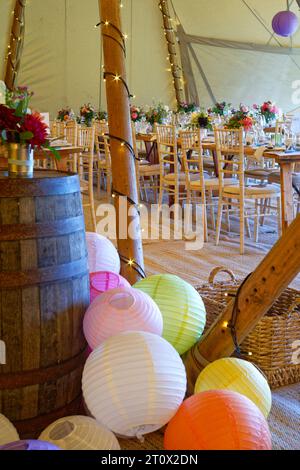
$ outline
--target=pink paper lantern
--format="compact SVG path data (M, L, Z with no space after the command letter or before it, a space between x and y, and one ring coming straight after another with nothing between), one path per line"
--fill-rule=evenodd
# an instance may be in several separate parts
M108 271L113 272L119 274L120 270L120 260L119 255L115 247L109 239L103 236L93 232L87 232L86 237L88 256L89 272L93 273L101 271Z
M94 349L101 345L108 338L126 331L142 331L152 333L161 336L163 328L163 321L161 313L156 303L145 293L136 289L126 287L124 288L115 289L105 292L94 300L86 312L83 323L84 334L90 347Z
M1 446L0 445L0 450L6 450L10 451L14 450L19 451L50 451L61 450L60 448L48 442L39 440L19 440L21 441L17 441Z
M290 11L285 10L277 13L274 17L272 21L272 26L275 33L281 36L286 37L292 36L297 30L299 25L299 21L297 15Z
M108 291L112 289L126 287L131 287L128 281L120 275L112 272L106 271L94 273L90 273L90 298L91 302L97 297L104 292Z

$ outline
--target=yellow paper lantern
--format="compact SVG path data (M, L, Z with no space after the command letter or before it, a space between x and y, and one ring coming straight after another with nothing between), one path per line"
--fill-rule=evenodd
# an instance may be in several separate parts
M13 424L7 419L4 415L0 414L0 445L2 445L7 444L11 442L17 441L19 440L19 436L17 431Z
M136 283L134 287L141 290L149 295L157 304L162 314L164 323L163 336L166 340L172 344L179 354L183 354L193 346L200 338L204 328L206 320L206 312L204 304L201 297L194 287L177 276L169 274L156 275L151 276Z
M218 390L223 389L237 392L245 396L255 403L265 417L268 417L271 408L272 400L271 391L267 381L264 377L254 365L247 361L236 358L222 358L210 364L200 373L195 386L195 394L210 390Z
M92 418L84 416L70 416L68 417L62 418L49 425L40 435L39 439L49 442L59 447L64 450L121 450L117 439L114 434Z

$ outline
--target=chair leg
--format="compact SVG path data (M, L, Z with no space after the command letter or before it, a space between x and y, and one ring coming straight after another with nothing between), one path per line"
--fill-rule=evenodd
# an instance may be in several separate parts
M282 226L281 209L281 197L277 197L277 215L278 233L279 238L282 234Z
M209 190L208 193L208 201L210 208L211 219L212 225L213 230L215 230L216 226L215 217L214 211L213 198L212 190Z
M222 219L223 209L223 202L221 194L219 198L218 209L217 221L216 230L216 246L220 245L219 244L220 235Z
M112 180L110 172L108 171L106 175L106 186L108 202L110 200L112 191Z
M259 229L260 210L260 205L258 200L255 200L255 218L254 231L254 235L255 243L258 243Z
M244 246L245 230L245 226L244 207L244 202L243 200L239 200L240 210L240 254L243 255L244 253Z
M249 222L249 218L247 217L248 215L248 213L245 209L244 213L245 225L247 230L247 234L248 238L252 239L251 238L251 231Z

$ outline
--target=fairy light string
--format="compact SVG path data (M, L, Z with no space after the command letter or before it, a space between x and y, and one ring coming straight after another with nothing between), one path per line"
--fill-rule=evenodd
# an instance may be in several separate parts
M9 88L13 88L19 68L20 64L20 60L23 47L23 43L25 31L25 16L24 12L25 6L25 0L17 0L14 10L11 12L14 17L11 31L10 36L10 41L7 47L7 54L5 58L7 64L6 77L8 73L8 67L10 67L12 74L11 83L9 83ZM17 22L19 26L19 32L20 33L16 34L14 29ZM17 12L17 7L20 11L19 15Z
M125 36L122 32L116 25L106 19L105 21L101 21L94 26L97 27L102 26L102 36L112 40L120 46L126 58L126 51ZM105 81L109 77L117 84L122 84L126 90L129 102L133 96L130 92L127 82L120 74L105 70L103 73L103 80ZM146 274L143 268L137 263L135 259L129 258L119 252L120 260L136 272L141 278L145 278ZM135 153L134 149L130 142L125 139L110 133L103 134L113 140L120 142L120 147L126 147L133 159L139 161L141 160ZM119 191L113 187L112 190L112 198L121 197L126 198L127 202L130 206L135 208L137 215L140 217L139 204L126 194ZM121 42L109 33L109 27L116 31L121 41Z

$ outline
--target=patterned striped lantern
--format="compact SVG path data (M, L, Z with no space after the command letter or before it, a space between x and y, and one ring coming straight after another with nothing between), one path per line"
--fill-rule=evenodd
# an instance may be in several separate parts
M150 295L157 304L161 311L164 323L163 337L172 344L181 355L191 348L200 338L204 328L206 320L206 313L204 304L200 296L193 286L176 276L168 274L155 275L142 280L136 283L134 287Z
M100 422L118 435L129 437L140 437L145 434L153 432L165 425L174 415L184 398L186 390L186 375L185 368L179 355L169 343L159 336L146 332L126 332L110 338L92 353L87 360L83 374L83 394L86 405L93 416Z
M96 233L90 232L86 232L86 238L88 254L89 271L92 273L102 271L110 271L119 274L120 270L120 259L117 250L109 239L103 236Z
M84 334L90 347L94 349L110 337L125 331L147 331L161 336L163 328L163 321L161 313L155 302L145 293L129 287L126 288L114 289L104 293L93 301L86 312L83 323Z
M2 445L15 441L19 440L19 436L17 431L13 424L7 419L4 415L0 414L0 445Z
M222 358L210 364L200 373L195 386L195 393L203 392L208 390L225 389L237 392L247 397L254 402L266 418L271 410L272 398L271 391L267 381L264 377L254 365L247 361L236 358Z
M106 271L100 271L102 272L90 273L90 300L91 302L97 297L104 292L114 289L124 287L130 287L129 282L125 278L118 274L112 272Z
M164 449L169 450L271 450L271 438L267 422L261 412L252 401L243 395L227 390L212 390L198 394L186 399L167 427L164 439Z
M41 433L40 438L52 443L64 450L121 450L118 441L112 432L105 428L95 420L89 417L83 416L71 416L69 417L61 418L50 425Z
M13 450L20 451L54 451L61 450L60 448L48 442L43 441L39 440L20 440L18 441L12 442L3 446L0 447L0 450L4 450L13 451Z

